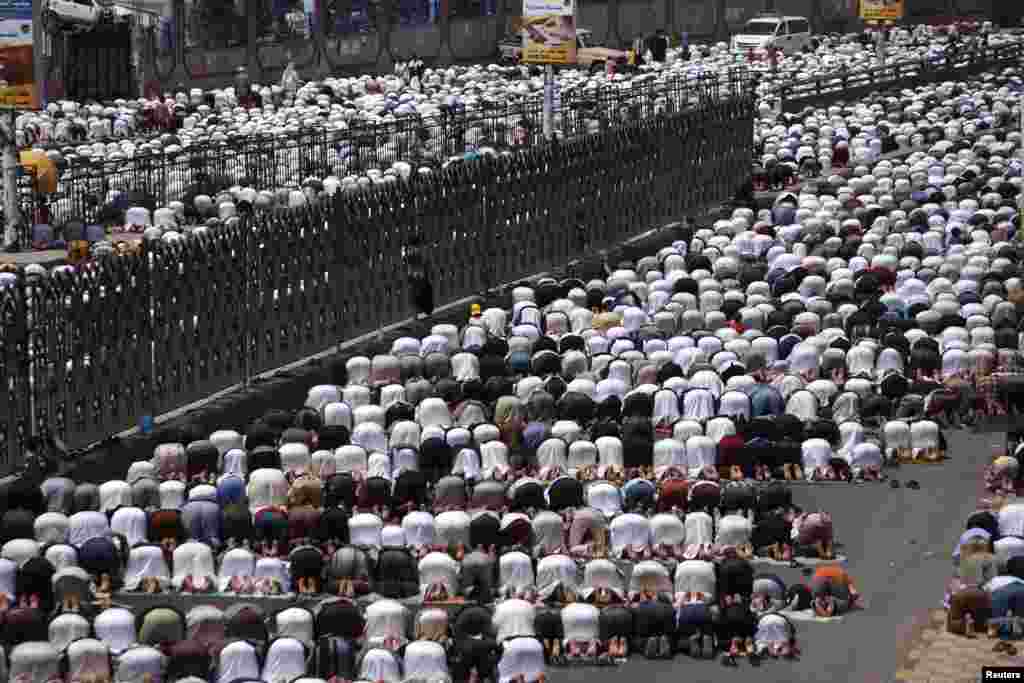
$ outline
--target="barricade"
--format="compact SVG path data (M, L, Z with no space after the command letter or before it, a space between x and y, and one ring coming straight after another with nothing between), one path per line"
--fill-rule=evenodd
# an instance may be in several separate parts
M964 79L973 75L1017 64L1024 58L1024 44L1020 41L992 47L966 48L956 55L942 57L934 61L927 59L893 62L880 67L870 69L845 71L795 81L780 92L783 108L787 112L799 111L808 106L823 106L839 100L852 102L869 93L896 88L912 88L923 84Z
M569 261L728 198L750 169L755 100L749 82L736 97L705 98L703 104L572 140L454 164L431 174L334 197L334 201L295 210L244 214L239 222L172 242L145 242L138 253L106 256L86 267L41 279L21 278L0 290L2 369L7 383L0 399L0 437L6 470L16 466L28 436L53 434L74 450L136 425L142 417L162 414L411 315L404 255L415 244L423 255L438 304L454 301Z
M542 101L534 100L470 109L448 109L433 117L406 116L380 123L354 122L342 130L325 127L306 129L290 134L251 134L160 153L141 153L130 158L95 160L78 157L62 168L57 192L45 199L53 226L60 226L70 220L99 222L113 192L129 193L161 207L175 200L189 204L198 193L212 196L235 185L273 191L304 183L308 178L361 173L374 167L383 170L402 160L417 166L438 167L451 157L489 147L506 153L526 149L541 144ZM566 93L556 114L557 128L563 139L575 139L692 107L742 94L748 75L739 67L727 74L643 81L626 90L613 85L591 91ZM22 202L23 215L33 216L33 208ZM168 143L173 143L173 131L167 131Z

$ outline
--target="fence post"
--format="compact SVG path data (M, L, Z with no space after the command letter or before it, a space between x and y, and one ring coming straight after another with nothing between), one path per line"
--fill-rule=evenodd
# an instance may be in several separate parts
M262 13L259 0L245 0L246 16L244 20L246 24L245 39L244 43L246 55L246 64L247 70L253 82L259 82L263 80L263 74L260 67L258 39L266 27L261 25Z
M2 146L3 164L3 190L5 221L3 247L9 250L27 245L19 245L18 229L22 222L21 209L18 188L18 178L19 160L15 137L15 124L16 110L8 109L5 113L3 122L0 126L0 142Z
M154 419L159 413L157 395L157 374L156 355L158 351L154 302L152 240L143 239L139 247L140 271L138 275L138 284L141 290L141 298L146 308L144 318L146 326L142 341L149 348L145 358L149 385L143 388L140 428L144 431L147 427L152 428Z
M4 385L0 389L0 474L8 473L14 469L24 448L27 436L26 418L30 423L33 418L25 412L30 403L30 384L26 378L29 364L26 311L22 286L20 282L12 286L0 289L0 370L5 378Z
M254 357L260 340L253 328L258 293L251 276L258 271L259 264L253 262L257 254L258 238L254 236L252 223L255 215L251 211L241 218L236 235L239 243L235 246L242 255L242 267L245 274L241 300L245 312L242 324L243 346L241 366L241 382L245 387L251 383L256 365Z

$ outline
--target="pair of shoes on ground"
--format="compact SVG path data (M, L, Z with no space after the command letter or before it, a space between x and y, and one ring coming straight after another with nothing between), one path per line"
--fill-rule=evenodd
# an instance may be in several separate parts
M648 638L645 647L644 654L646 658L650 660L661 659L671 659L674 654L674 650L671 640L668 636Z
M701 659L712 659L715 653L715 649L713 637L708 634L696 633L680 641L680 651L688 656Z

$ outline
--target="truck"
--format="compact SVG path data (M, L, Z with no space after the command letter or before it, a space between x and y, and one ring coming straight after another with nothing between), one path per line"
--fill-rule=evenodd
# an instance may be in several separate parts
M47 32L65 31L79 33L91 30L104 20L112 23L126 21L139 10L130 8L117 4L111 0L43 0L42 20L44 28Z
M607 62L624 63L630 59L629 51L614 49L595 45L591 30L586 29L576 29L577 48L576 55L576 62L578 66L594 70L604 68ZM518 64L521 60L523 39L520 33L514 33L502 40L498 46L498 58L500 63L508 65Z

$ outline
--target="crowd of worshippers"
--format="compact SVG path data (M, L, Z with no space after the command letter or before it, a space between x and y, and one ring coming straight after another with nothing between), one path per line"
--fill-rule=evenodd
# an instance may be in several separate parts
M1015 112L1021 83L1018 70L1008 70L999 74L987 74L975 83L949 83L894 95L877 93L864 98L854 105L832 105L825 109L773 115L768 104L760 104L760 123L755 143L759 157L754 166L753 190L781 189L801 178L828 177L828 185L842 184L860 167L877 165L885 156L900 151L945 152L942 145L969 150L971 160L979 162L1007 155L990 144L978 145L979 138L991 135L994 143L1013 142L1019 117ZM957 179L955 185L973 182L981 173L965 169L966 176ZM932 201L935 194L944 195L942 187L935 187L921 198ZM924 192L925 187L906 188L903 193ZM1018 159L1012 170L1019 175Z
M290 604L268 612L254 603L239 602L223 610L211 605L198 605L185 612L171 605L157 605L138 612L110 603L89 610L47 609L49 605L11 606L4 611L0 666L11 681L42 683L67 680L89 683L170 681L176 683L322 683L340 681L399 683L406 681L493 681L497 683L544 683L547 666L571 663L616 664L635 649L650 659L670 658L680 653L697 658L712 658L720 648L724 663L734 664L738 657L799 657L794 623L779 608L751 611L744 602L731 599L720 608L694 602L674 611L670 604L652 599L630 608L622 605L597 606L582 601L555 608L511 598L492 609L473 602L453 608L425 607L415 612L396 600L382 598L364 607L344 598L330 598L312 606ZM850 605L858 596L848 573L836 566L820 567L807 582L787 587L774 575L751 576L724 568L719 579L723 588L746 592L748 604L808 605L826 600ZM24 580L43 590L52 584L60 591L68 589L67 575L51 577L36 564L28 564Z
M538 91L535 81L543 75L533 68L477 65L428 68L416 57L396 64L394 74L366 75L294 83L284 77L280 83L253 84L246 70L240 70L232 87L205 90L180 84L162 95L104 102L63 99L48 103L43 110L20 116L16 123L17 146L54 145L74 147L66 153L103 157L125 152L121 146L109 148L104 144L114 140L129 140L146 152L167 146L150 138L232 122L239 109L248 113L245 123L256 127L275 118L315 111L317 115L309 124L323 125L318 107L326 104L329 111L341 110L360 120L372 121L394 116L434 116L444 108L459 109L492 103L503 96L515 100ZM865 48L852 36L821 36L819 49L810 54L779 55L774 71L761 75L773 85L789 79L837 71L840 66L863 67L873 60L873 47ZM696 44L664 50L665 57L642 69L637 78L665 72L698 73L702 70L723 72L735 66L735 56L724 43L713 45ZM911 59L945 43L945 36L924 26L918 39L898 37L891 42L891 58ZM565 69L556 75L562 90L593 89L604 83L630 83L631 77L620 72L611 78L601 70L588 74ZM693 59L673 59L686 50ZM996 36L1000 44L1013 38Z
M173 235L185 227L230 219L236 212L219 210L222 205L305 206L313 182L315 196L338 189L352 190L393 181L409 174L389 163L395 160L422 170L434 169L454 158L474 158L483 150L502 151L541 139L539 114L533 113L543 90L543 77L527 68L474 65L431 69L401 64L398 74L329 79L299 84L293 68L287 84L254 88L244 72L234 87L209 91L181 86L178 91L150 99L106 103L52 102L43 111L19 115L16 133L19 145L45 155L55 164L62 179L56 193L38 198L36 246L79 241L102 242L103 228L122 227L141 232L152 223ZM577 116L588 133L597 132L610 122L635 120L638 106L604 107L602 89L625 87L634 81L668 86L669 80L724 73L735 67L735 57L725 44L696 47L693 59L670 59L643 67L638 75L593 73L571 70L559 75L561 91L583 105ZM823 37L814 53L785 56L775 69L757 72L758 93L769 110L778 86L803 77L874 65L878 59L851 36ZM202 163L170 163L159 184L141 180L133 158L151 154L177 156L211 144L224 148L224 159L215 170ZM899 31L890 48L901 59L920 59L942 54L949 37L926 29L918 39ZM290 142L270 145L269 136L294 136L316 128L339 137L323 156L303 154ZM773 165L767 175L775 181L828 168L819 154L798 154ZM376 135L344 139L344 132L354 126L398 121L420 122ZM236 154L233 148L257 140L267 142L266 162L255 163L250 152ZM85 183L79 166L105 162L103 178ZM669 89L651 95L650 110L669 111ZM837 140L835 158L839 161L849 140ZM881 132L876 139L891 142L899 136ZM84 191L96 205L83 206L80 200ZM1000 35L992 40L1001 44L1017 38ZM158 220L154 213L159 209L172 211ZM135 220L143 208L151 218ZM446 126L447 133L437 135L435 126ZM451 150L441 142L459 140ZM924 120L920 116L904 120L916 123Z
M491 104L504 98L519 99L539 89L534 82L542 75L529 67L505 67L494 64L458 65L428 68L417 57L396 64L394 73L307 81L283 76L279 83L253 84L247 71L239 68L233 87L206 90L181 83L164 94L132 100L120 99L110 102L62 100L49 103L42 111L25 113L17 121L17 144L24 148L42 144L77 147L83 155L104 157L125 150L91 144L129 139L146 151L164 146L149 139L156 135L218 126L231 120L239 108L250 113L245 122L257 126L266 115L270 124L276 116L317 112L307 125L322 125L319 107L338 108L367 121L405 115L431 116L442 109ZM873 42L858 34L840 35L817 35L814 49L798 53L777 55L771 70L766 63L756 63L761 89L774 89L781 83L851 69L868 68L881 65ZM667 48L663 30L649 41L657 45L655 59L634 75L642 81L664 72L700 73L704 71L723 72L736 65L736 56L724 42L711 45L687 42L679 48ZM887 43L887 57L890 62L936 57L959 40L956 33L919 24L911 29L893 29ZM562 90L592 89L606 82L629 83L634 76L621 73L610 76L602 70L586 73L566 69L557 75ZM1015 41L1013 35L985 32L993 46Z
M5 495L0 575L8 603L5 651L12 674L38 672L45 683L62 651L43 642L57 620L86 637L66 658L103 669L103 653L120 647L157 667L174 647L191 648L193 621L168 607L135 618L112 604L124 593L334 596L329 604L351 616L352 629L314 630L336 639L329 650L303 635L242 643L228 614L204 613L234 639L203 662L231 679L324 675L307 667L309 651L325 652L326 661L354 661L354 678L390 681L447 670L506 682L539 680L546 664L577 658L614 661L633 651L649 655L791 655L797 651L787 610L805 608L824 618L848 610L858 596L849 575L825 566L804 586L753 573L756 558L835 557L828 512L798 510L783 480L880 479L888 462L943 458L942 425L1015 409L1021 396L994 378L1019 364L1020 256L1013 242L1021 172L1012 154L1020 135L978 134L967 111L986 119L1007 96L1011 75L980 78L991 99L953 84L935 85L944 137L898 161L874 157L870 128L887 115L883 105L852 109L851 165L816 190L784 195L769 209L739 208L652 256L619 266L593 281L547 279L513 289L513 308L474 309L466 326L436 324L425 338L403 337L374 357L357 356L333 367L331 383L312 387L302 410L269 412L251 424L212 430L195 425L162 432L155 453L140 454L124 478L95 486L57 477ZM478 616L474 637L459 639L458 617L434 645L407 642L420 625L408 610L408 598ZM797 124L764 123L765 152L801 147L806 136L836 137L830 110L817 110ZM1015 534L1013 504L1003 507L988 536ZM979 610L956 610L960 588L951 592L951 623L984 621ZM1010 459L992 465L1004 489L1020 474ZM267 626L255 608L239 608L243 622ZM118 626L96 624L107 612ZM121 633L117 646L100 634ZM350 635L366 631L358 649Z
M95 485L52 476L37 487L23 479L7 483L0 555L0 618L12 677L64 665L71 674L110 681L111 655L116 655L118 681L151 673L158 681L217 673L217 680L292 681L303 675L395 682L419 675L534 681L548 664L579 662L611 664L637 652L649 658L670 658L681 652L735 664L736 657L797 656L796 632L786 610L813 610L818 616L833 617L855 606L859 596L847 572L833 565L820 567L807 581L787 586L776 573L755 573L753 548L780 559L802 554L831 557L832 521L825 512L804 513L794 505L788 485L667 479L660 487L642 478L618 487L560 477L549 483L525 477L510 487L489 479L470 487L462 476L425 477L416 469L403 470L394 481L352 472L329 474L354 453L324 450L316 463L306 443L313 437L330 447L331 429L310 430L313 411L272 411L243 435L223 429L204 438L193 428L182 431L179 443L159 445L153 459L134 462L126 479ZM168 603L135 615L116 601L136 591L249 598L288 594L324 601L311 608L290 606L270 615L241 602L224 612L204 605L184 615ZM409 599L425 607L414 617Z
M991 465L986 468L984 476L987 491L1000 496L1013 496L1023 485L1024 472L1020 466L1020 459L1024 452L1024 433L1017 431L1013 431L1008 434L1008 448L1003 448L1001 444L996 448Z
M932 84L898 94L872 95L858 105L834 105L793 114L776 114L767 100L761 101L754 144L759 154L750 181L744 183L737 200L755 210L757 206L756 190L786 187L801 178L816 178L816 195L842 202L834 216L855 218L868 211L881 212L876 218L886 218L883 247L896 247L914 257L915 245L896 245L892 231L914 233L943 232L941 251L955 244L968 246L975 227L989 230L992 243L1012 239L1016 197L1020 193L1021 161L1015 157L1020 135L1015 126L1021 83L1019 69L1009 68L999 72L980 75L976 80ZM55 241L89 243L96 255L115 248L106 241L106 231L113 227L171 241L183 238L186 233L231 223L247 211L278 206L303 207L325 196L398 180L429 169L401 160L386 168L354 172L301 170L298 159L289 157L281 162L293 178L276 190L249 185L246 173L231 177L215 177L201 168L180 179L164 207L147 191L115 189L104 193L105 204L91 221L82 221L66 197L51 203L48 215L39 215L32 240L40 248ZM779 228L791 227L792 214L784 212L765 220ZM800 210L800 200L790 198L778 204ZM495 148L484 146L470 156L496 154ZM926 243L923 256L941 256ZM849 233L832 227L831 237ZM968 212L954 216L953 209ZM815 239L804 242L815 247Z
M996 641L993 651L1017 656L1017 646L1012 643L1024 637L1024 505L1018 497L1019 459L1024 451L1018 432L1009 439L1008 448L998 447L990 469L1011 482L1009 486L996 488L996 494L992 499L983 500L978 510L969 516L953 553L954 574L946 593L944 604L947 610L946 628L951 633L974 638L984 634Z

